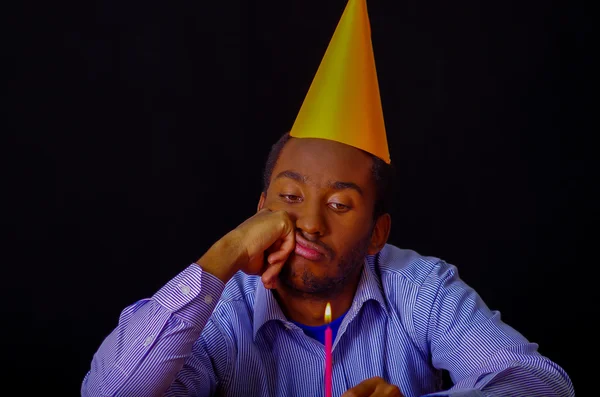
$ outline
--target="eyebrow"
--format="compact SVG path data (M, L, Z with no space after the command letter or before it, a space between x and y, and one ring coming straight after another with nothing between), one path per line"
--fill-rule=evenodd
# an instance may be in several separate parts
M329 187L334 190L339 190L352 189L357 191L361 196L363 195L363 191L362 190L359 186L354 183L350 182L343 182L337 181L329 184Z
M305 183L308 182L308 177L302 175L296 172L288 170L281 172L275 177L275 180L284 177L289 178L301 183Z
M334 190L341 190L352 189L358 192L362 197L363 193L361 188L356 184L352 182L346 182L336 181L334 182L329 182L328 187ZM281 172L274 179L284 178L283 177L291 179L301 183L305 184L309 182L309 178L296 172L289 170Z

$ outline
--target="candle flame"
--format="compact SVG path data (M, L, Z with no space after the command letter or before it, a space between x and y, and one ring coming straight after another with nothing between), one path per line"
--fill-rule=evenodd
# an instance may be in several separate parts
M331 306L329 302L328 302L326 306L325 311L324 319L326 323L330 323L331 321L332 314L331 313Z

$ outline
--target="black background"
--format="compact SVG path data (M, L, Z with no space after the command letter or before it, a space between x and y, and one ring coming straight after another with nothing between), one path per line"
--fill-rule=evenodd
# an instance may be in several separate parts
M151 294L204 252L214 241L256 211L264 160L271 144L291 126L345 5L345 0L227 1L21 3L3 6L7 28L3 52L7 92L3 112L10 143L3 147L5 248L3 286L3 352L9 371L5 384L27 395L76 395L100 341L116 326L122 308ZM540 345L540 350L568 371L578 391L585 383L580 352L586 357L594 345L589 319L595 309L584 307L584 280L593 277L595 266L585 238L591 225L589 199L595 181L589 170L592 145L583 141L591 131L590 47L591 10L575 2L520 2L368 1L383 106L392 160L399 170L390 243L440 257L458 266L463 279L476 288L490 307L501 311L503 319Z

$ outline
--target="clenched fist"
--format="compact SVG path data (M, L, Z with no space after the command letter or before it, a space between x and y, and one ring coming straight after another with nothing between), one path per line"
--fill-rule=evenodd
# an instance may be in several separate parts
M218 277L225 283L239 270L249 274L261 275L262 281L268 289L276 285L277 276L286 260L295 249L295 228L293 222L285 211L272 211L268 209L263 209L245 221L214 244L197 262L204 270ZM265 253L267 257L267 262L265 267Z

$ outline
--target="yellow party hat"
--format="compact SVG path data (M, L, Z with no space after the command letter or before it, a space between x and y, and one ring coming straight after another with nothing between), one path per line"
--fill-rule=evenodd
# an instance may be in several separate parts
M290 133L293 138L316 138L329 139L353 146L375 155L389 164L390 160L372 45L370 26L367 10L366 0L349 0L298 114Z

